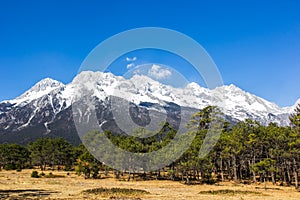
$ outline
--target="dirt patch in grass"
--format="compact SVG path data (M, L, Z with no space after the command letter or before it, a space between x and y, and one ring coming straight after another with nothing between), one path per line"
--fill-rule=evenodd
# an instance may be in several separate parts
M240 194L245 195L251 194L258 195L262 195L262 193L260 192L251 191L243 190L235 190L226 189L222 190L212 190L204 191L200 191L199 194L203 194L220 195L242 195Z
M18 190L0 190L0 199L12 199L17 200L26 199L31 198L29 199L36 198L40 198L50 196L50 195L58 192L53 191L38 189L22 189Z
M282 190L279 188L271 187L263 188L259 187L255 187L255 189L268 190Z

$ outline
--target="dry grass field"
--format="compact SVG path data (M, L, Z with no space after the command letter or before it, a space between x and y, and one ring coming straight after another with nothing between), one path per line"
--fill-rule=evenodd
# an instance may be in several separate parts
M170 200L177 199L215 199L219 200L223 199L252 200L262 199L279 200L292 199L296 200L300 199L300 192L291 187L281 187L268 184L268 189L264 190L262 185L251 185L235 184L231 182L221 183L214 185L186 185L179 182L150 180L152 181L129 181L131 182L117 180L113 178L94 179L85 179L76 175L75 172L69 172L69 176L66 171L53 171L53 175L61 175L61 177L49 178L50 177L34 178L30 177L32 170L24 170L20 172L2 170L0 173L0 199L117 199L121 200L158 199ZM101 191L105 190L105 193L83 192L86 190L100 188ZM108 188L133 189L137 189L139 191L129 190L118 192L118 189L110 190ZM52 171L45 171L46 176Z

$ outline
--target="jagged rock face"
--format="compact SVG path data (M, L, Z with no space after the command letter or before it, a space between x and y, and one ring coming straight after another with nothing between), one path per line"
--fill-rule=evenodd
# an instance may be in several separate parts
M275 122L282 126L289 125L288 117L296 105L291 107L281 108L276 105L261 98L246 92L233 85L219 87L213 90L211 90L201 87L195 83L190 83L184 88L174 88L170 86L164 85L147 77L139 76L135 76L128 80L109 73L93 72L83 72L76 76L72 82L66 85L54 80L47 78L39 82L19 97L15 99L1 102L0 105L0 142L14 142L25 144L38 138L43 137L62 137L68 140L74 144L79 144L80 140L75 127L73 119L72 104L77 94L83 83L88 85L95 102L96 112L99 124L101 124L103 129L123 133L116 125L109 100L111 96L124 99L128 102L132 121L141 126L145 126L150 123L152 117L159 117L162 112L167 113L167 119L175 128L180 122L180 109L186 109L188 113L192 113L209 105L218 105L230 121L234 122L248 118L258 121L265 125L271 122ZM155 111L151 118L149 115L149 110Z
M76 130L73 119L72 107L65 108L56 113L54 108L58 107L59 101L52 99L55 103L50 103L43 97L38 100L38 104L43 106L37 108L34 106L37 102L34 101L22 107L16 107L7 112L0 115L0 121L5 123L1 123L0 132L0 143L9 142L16 142L21 144L25 144L38 138L47 136L48 137L62 137L74 144L78 144L81 142ZM114 120L114 118L109 100L103 101L95 97L95 105L98 122L103 130L109 130L114 133L125 134L117 125ZM153 103L138 105L128 102L129 106L129 112L134 122L142 127L148 125L151 120L148 109L151 109L159 105L151 104ZM181 121L180 116L180 110L185 109L189 110L190 114L196 112L196 109L188 108L181 108L179 105L166 105L165 108L167 115L166 119L173 127L178 128ZM157 112L157 116L153 113L151 117L161 118L161 113Z

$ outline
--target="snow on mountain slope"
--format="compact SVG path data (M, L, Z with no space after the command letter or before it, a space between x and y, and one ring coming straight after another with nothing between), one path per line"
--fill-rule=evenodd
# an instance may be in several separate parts
M293 109L295 109L299 104L300 106L300 99L298 99L292 108Z
M7 101L4 101L11 104L17 104L15 105L23 104L23 105L50 93L52 91L56 89L64 87L64 84L58 81L54 80L50 78L47 78L43 79L37 83L31 88L27 91L15 99Z
M220 107L225 114L237 120L242 120L249 118L259 121L263 124L267 124L270 122L276 122L281 125L288 125L288 109L280 107L259 97L244 91L233 85L219 87L212 90L202 87L195 83L190 83L184 88L174 88L168 85L164 85L146 76L136 75L128 80L120 76L116 76L110 73L84 71L76 76L71 83L65 85L57 81L47 78L40 81L30 89L20 96L13 100L5 101L0 103L0 129L11 130L15 130L29 126L34 123L42 123L47 132L51 131L48 126L57 118L62 111L69 109L73 101L81 95L84 90L88 90L90 95L97 97L99 100L103 100L110 95L123 98L138 105L139 104L145 102L163 105L167 102L175 103L181 106L189 107L199 109L209 105L215 105Z
M259 121L264 124L270 122L269 118L269 114L276 115L285 113L284 110L275 104L267 101L257 96L244 91L237 87L232 84L228 86L224 86L214 89L219 91L222 95L222 98L225 102L223 109L226 114L230 114L231 116L240 120L244 120L246 118L251 118ZM280 122L278 121L270 120L273 122ZM287 123L286 119L284 119Z
M295 109L299 104L300 106L300 100L299 98L293 106L284 107L283 110L287 113L293 113Z
M112 95L126 99L137 104L144 102L148 102L162 104L165 102L172 102L177 104L183 106L201 109L202 108L209 105L215 105L220 107L226 115L228 115L236 119L241 120L248 118L259 121L263 124L266 124L270 122L276 122L282 125L288 125L288 119L286 110L276 105L257 96L244 91L233 85L219 87L213 90L210 90L202 87L195 83L190 83L184 88L174 88L170 86L159 83L146 76L140 75L134 75L131 79L127 80L119 76L115 76L111 73L91 72L83 72L75 78L72 84L78 84L79 88L81 84L83 84L92 91L94 96L96 96L100 99L102 99L108 95Z

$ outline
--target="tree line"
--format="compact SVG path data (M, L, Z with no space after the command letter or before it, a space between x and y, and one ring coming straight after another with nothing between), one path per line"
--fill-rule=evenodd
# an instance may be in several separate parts
M189 131L193 133L195 137L192 143L182 155L168 166L154 172L148 173L138 172L134 174L125 169L121 171L111 169L103 163L94 158L84 145L74 146L68 142L60 138L53 139L47 138L42 138L30 143L26 146L22 146L15 144L0 144L0 169L15 169L19 170L36 166L43 170L47 168L53 169L75 170L79 175L83 174L87 178L96 178L100 176L101 171L106 177L109 171L113 172L116 178L120 178L122 175L127 174L127 181L138 176L144 178L168 179L176 181L183 181L187 184L195 182L202 182L209 183L232 180L236 182L265 182L269 181L274 184L285 185L293 185L298 189L298 183L300 164L300 106L299 104L294 113L290 115L290 126L285 127L279 126L275 123L271 123L266 126L262 126L259 122L248 119L232 126L227 122L222 123L222 129L220 137L211 151L204 157L200 158L199 153L205 137L211 127L212 122L211 113L215 112L219 108L209 106L191 116L191 120L187 125ZM156 135L146 138L140 138L124 135L115 135L108 131L105 132L106 136L117 146L127 151L144 153L148 152L155 151L165 146L174 139L176 132L168 123L163 123L161 129ZM91 135L97 134L97 132L93 131ZM136 130L141 132L146 130Z

